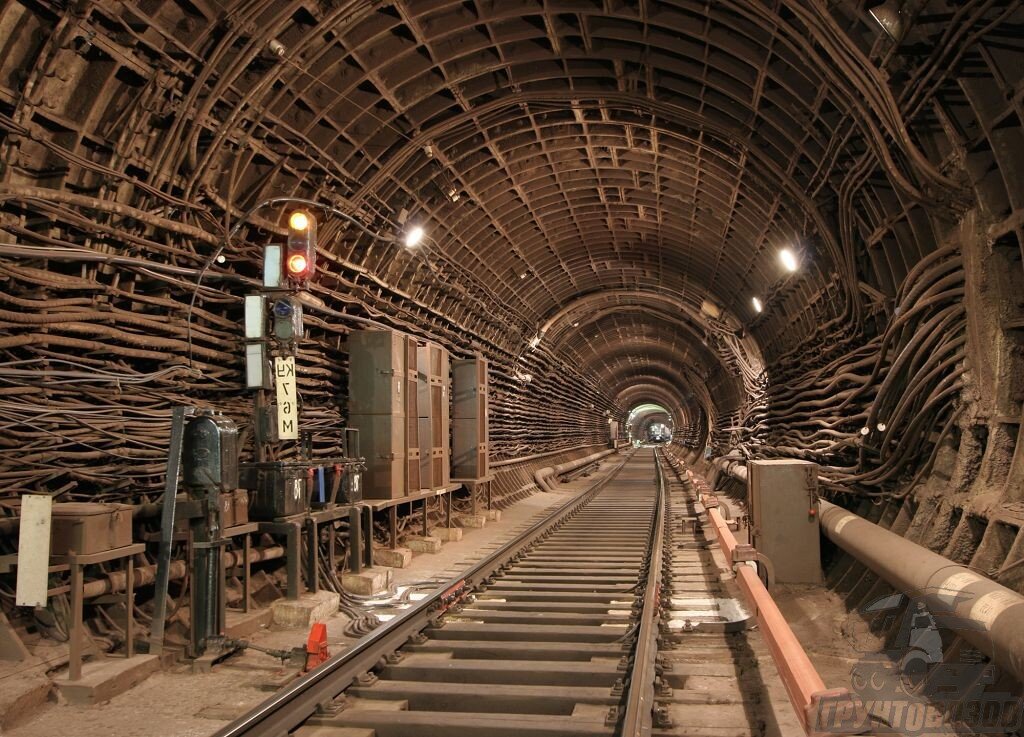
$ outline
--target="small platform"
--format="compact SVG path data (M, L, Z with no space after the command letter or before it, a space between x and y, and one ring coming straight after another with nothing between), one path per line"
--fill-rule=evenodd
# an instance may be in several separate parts
M445 542L450 542L461 541L463 534L463 528L459 527L436 527L431 531L433 535Z
M406 539L406 544L413 552L420 553L428 553L435 554L441 551L442 543L440 537L430 536L411 536Z
M374 548L373 555L374 565L385 566L392 568L406 568L412 562L413 554L410 549L402 547L392 549L386 547L382 548Z
M340 597L338 593L327 591L321 591L314 594L305 594L296 600L281 599L274 602L270 608L272 612L274 626L283 629L308 629L313 623L327 620L339 611Z
M346 591L361 596L373 596L385 592L389 587L392 581L392 572L390 568L384 567L378 565L359 574L343 574L342 579L342 584Z
M156 655L135 655L130 658L110 657L82 664L82 677L76 681L70 681L65 677L54 679L54 683L69 703L90 705L105 702L139 684L160 668L160 658Z

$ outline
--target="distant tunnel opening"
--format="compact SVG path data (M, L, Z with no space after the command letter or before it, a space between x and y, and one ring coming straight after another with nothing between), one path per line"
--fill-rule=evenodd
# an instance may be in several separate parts
M627 429L630 441L644 443L666 443L671 442L674 433L675 423L672 413L660 404L646 403L635 407L629 412L627 420Z

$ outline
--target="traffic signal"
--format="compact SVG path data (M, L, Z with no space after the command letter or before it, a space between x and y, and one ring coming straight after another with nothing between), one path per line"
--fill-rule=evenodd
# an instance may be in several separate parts
M316 229L316 220L307 211L297 210L291 213L288 222L288 236L285 260L285 267L286 275L294 281L301 282L308 280L312 275L315 269Z

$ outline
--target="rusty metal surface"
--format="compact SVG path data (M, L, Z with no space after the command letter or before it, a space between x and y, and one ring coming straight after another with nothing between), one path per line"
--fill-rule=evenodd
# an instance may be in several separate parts
M299 392L310 429L339 428L346 400L345 335L370 321L436 341L460 357L482 352L490 361L492 460L556 452L569 461L608 443L608 426L642 402L666 406L692 459L705 448L739 457L801 457L821 464L825 489L901 525L960 562L973 560L1020 586L1019 543L1024 464L1020 433L1024 387L1024 180L1021 176L1023 4L1014 0L811 1L805 0L427 0L303 2L36 2L8 0L0 6L0 423L0 529L10 530L16 496L34 490L67 499L151 503L160 492L171 406L184 403L218 407L242 423L248 410L238 337L242 295L257 281L261 246L281 235L286 207L262 208L243 226L244 213L266 198L311 197L346 214L321 222L321 259L306 308L308 333L300 348ZM504 467L494 485L500 504L527 492L535 468L524 462ZM400 232L403 221L424 223L430 239L416 251L368 234ZM791 275L776 258L782 246L798 250L801 267ZM313 451L322 458L338 454L337 438L323 432ZM900 8L899 24L881 27L869 10Z
M5 369L4 417L30 439L22 470L7 469L7 485L147 487L155 474L168 406L186 394L237 409L232 319L258 243L277 230L278 211L260 212L238 240L222 242L243 211L266 196L296 194L332 202L372 229L391 232L404 212L429 224L431 244L419 254L374 241L342 220L322 228L325 263L313 294L324 301L304 350L303 398L321 427L338 420L332 388L344 383L339 339L356 316L428 334L458 352L484 348L494 360L496 458L549 450L565 442L545 428L567 419L595 438L626 395L669 398L682 426L712 428L726 442L767 361L783 377L798 366L790 349L810 342L823 348L810 363L820 368L835 358L836 338L866 341L893 315L889 301L912 268L952 232L958 214L977 204L993 214L989 238L1014 240L1019 227L1020 186L1002 142L1019 133L1014 55L997 41L1021 21L1018 3L910 3L896 44L858 3L654 1L602 3L561 0L292 4L121 3L29 4L13 0L0 7L0 22L10 38L0 68L1 189L5 268L2 352L28 375ZM43 366L50 371L90 371L97 378L85 388L73 374L60 375L75 396L39 385ZM787 276L773 258L777 247L796 243L805 252L802 272ZM26 394L61 414L30 421ZM510 377L523 365L538 379L527 391ZM522 350L538 328L546 335L539 352ZM990 167L975 176L964 151ZM765 299L765 314L751 311L751 294ZM223 245L226 265L208 260ZM180 306L197 295L190 319Z

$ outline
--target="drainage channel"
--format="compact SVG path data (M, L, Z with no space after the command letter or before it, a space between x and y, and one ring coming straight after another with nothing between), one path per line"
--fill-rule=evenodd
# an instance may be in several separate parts
M349 678L335 691L345 663L328 664L305 691L279 697L260 714L259 710L219 733L225 735L290 734L299 737L550 737L620 734L626 713L637 711L629 692L640 616L646 588L651 541L658 514L659 491L653 450L640 449L591 497L533 536L534 541L478 582L468 575L466 590L438 598L445 603L426 626L409 631L400 644L372 649L369 643L351 658L367 664L363 674ZM313 713L293 728L287 711L300 705ZM320 708L308 708L315 688Z
M694 493L663 464L667 500L666 567L658 665L654 735L664 737L793 737L805 733L790 705L769 650L756 628L715 540L714 532L704 529Z

